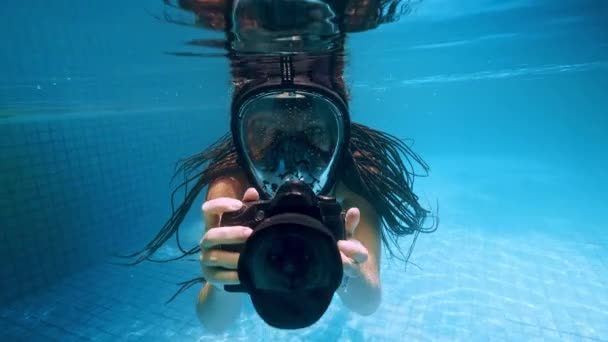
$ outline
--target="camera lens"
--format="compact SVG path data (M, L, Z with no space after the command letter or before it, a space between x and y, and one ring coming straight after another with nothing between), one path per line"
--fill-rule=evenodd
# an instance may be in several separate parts
M281 284L287 289L292 290L300 289L306 286L311 286L310 282L314 280L313 270L315 263L313 262L314 254L313 245L310 240L301 235L291 234L280 237L273 241L266 258L267 274Z

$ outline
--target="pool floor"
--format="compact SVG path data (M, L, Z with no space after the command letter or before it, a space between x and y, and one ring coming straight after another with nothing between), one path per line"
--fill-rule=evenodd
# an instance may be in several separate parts
M279 331L266 326L248 304L234 328L219 336L206 333L194 315L195 288L183 293L171 304L163 304L176 290L176 283L197 275L198 265L194 262L162 264L145 264L130 268L105 264L71 276L46 290L17 301L0 309L0 335L4 341L220 341L224 340L301 341L608 341L608 254L606 245L596 239L591 243L584 237L558 239L555 234L530 233L510 236L461 228L444 229L420 238L412 260L418 266L410 265L405 273L401 263L385 260L382 270L384 298L382 306L373 316L363 317L348 312L338 299L334 300L325 316L312 327L296 331Z

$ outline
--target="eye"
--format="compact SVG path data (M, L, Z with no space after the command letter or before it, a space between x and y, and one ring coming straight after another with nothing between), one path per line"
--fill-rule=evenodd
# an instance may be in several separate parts
M252 129L253 133L258 134L267 134L272 132L276 130L276 129L275 125L271 122L266 120L257 120L252 123Z
M325 135L326 131L324 127L318 126L311 126L313 127L309 127L306 129L306 133L309 138L318 139L322 138Z

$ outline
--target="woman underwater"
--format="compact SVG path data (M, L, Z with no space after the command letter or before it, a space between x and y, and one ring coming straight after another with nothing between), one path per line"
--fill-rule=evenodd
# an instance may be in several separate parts
M401 255L407 262L412 248L404 256L398 244L398 237L414 234L413 246L419 233L433 232L437 226L424 227L429 212L420 205L413 190L414 162L428 172L428 166L401 141L393 136L350 121L346 86L343 80L345 33L368 30L394 20L407 9L407 4L384 0L335 1L305 0L288 1L255 0L181 0L174 6L194 13L200 26L226 32L233 87L231 115L231 132L204 151L181 162L178 171L184 175L184 181L175 191L185 189L186 196L162 229L143 250L128 256L134 259L133 264L152 259L152 255L174 234L183 255L172 260L199 254L203 276L183 285L206 282L199 293L196 306L198 317L208 330L221 331L234 322L241 312L242 294L225 291L224 285L238 285L240 281L238 271L240 253L225 246L245 243L252 234L251 226L222 224L222 214L240 210L244 204L273 197L285 182L299 181L305 184L318 196L334 196L346 212L344 216L345 237L337 242L344 278L336 291L344 304L353 311L365 315L373 313L381 303L380 262L382 242L392 256ZM179 242L179 227L198 195L206 188L206 200L202 207L205 221L205 231L199 245L186 250ZM300 297L298 307L316 299ZM321 307L327 308L333 292Z

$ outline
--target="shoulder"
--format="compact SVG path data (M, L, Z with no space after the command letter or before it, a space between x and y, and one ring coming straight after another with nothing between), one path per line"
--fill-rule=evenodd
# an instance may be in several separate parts
M381 252L380 244L382 233L381 231L382 227L381 220L374 207L362 196L351 190L343 182L338 182L335 190L336 198L342 205L342 210L348 210L352 208L356 208L360 211L359 221L355 230L354 238L363 244L367 250L374 266L374 270L378 269L379 256Z
M365 198L351 189L342 181L338 180L334 188L334 195L337 200L342 203L342 207L346 210L353 207L357 207L364 216L369 220L373 222L378 221L378 216L376 211L372 204Z

